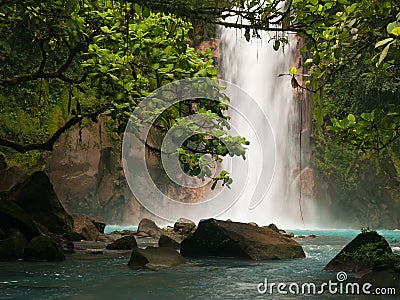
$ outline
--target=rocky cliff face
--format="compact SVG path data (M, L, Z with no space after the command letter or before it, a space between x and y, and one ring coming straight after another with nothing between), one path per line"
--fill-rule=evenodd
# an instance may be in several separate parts
M58 197L69 213L82 213L90 215L97 215L103 217L108 224L138 224L142 218L151 218L161 225L167 222L158 218L149 212L139 203L130 190L124 175L121 159L121 152L122 138L111 134L106 129L107 120L103 119L99 124L95 124L81 131L75 130L63 138L48 160L47 171ZM146 159L149 171L155 183L164 194L178 201L192 203L201 200L210 189L209 185L197 189L183 188L171 183L160 168L155 154L148 152ZM154 203L154 205L164 205L161 203ZM143 184L143 189L149 188ZM158 207L162 209L168 208Z
M66 209L72 213L76 212L103 216L108 223L122 223L133 224L142 217L143 210L132 194L125 180L121 166L119 142L110 141L110 134L106 132L105 125L106 120L80 131L76 129L63 138L48 161L47 172L61 201Z

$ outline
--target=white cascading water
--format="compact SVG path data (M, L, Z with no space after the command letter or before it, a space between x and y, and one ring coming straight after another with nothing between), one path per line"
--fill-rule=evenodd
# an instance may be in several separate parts
M300 204L300 194L299 185L295 179L299 176L300 159L299 136L299 114L289 76L278 77L278 74L288 73L294 62L293 55L290 45L285 45L285 50L274 51L270 43L268 33L262 33L261 39L253 37L248 43L244 36L244 31L233 29L221 28L220 59L219 67L222 79L235 84L248 93L258 103L259 108L255 107L249 121L255 128L256 134L262 134L265 126L257 119L260 114L256 109L262 109L268 119L275 138L275 172L268 192L257 207L252 210L249 206L249 202L252 192L256 189L257 179L260 175L260 165L263 161L274 158L268 157L268 153L261 153L257 146L257 136L249 132L241 130L240 134L246 137L250 142L247 153L249 174L249 183L238 201L219 218L229 218L233 220L246 222L253 221L264 226L273 223L286 228L297 228L310 225L308 216L313 215L310 205ZM231 101L239 110L250 104L235 98L235 95L230 95ZM241 127L233 117L231 121L234 126ZM269 184L261 178L259 184ZM231 169L235 171L235 161ZM232 178L236 179L233 171ZM265 148L269 145L260 145Z

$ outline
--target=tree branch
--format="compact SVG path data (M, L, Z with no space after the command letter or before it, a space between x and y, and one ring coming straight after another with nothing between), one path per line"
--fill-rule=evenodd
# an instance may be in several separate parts
M65 124L56 131L46 142L40 143L22 144L12 141L4 139L0 137L0 146L8 147L16 151L21 153L25 153L29 151L36 150L52 151L55 143L60 137L63 134L68 130L80 122L85 118L90 118L92 121L97 119L98 116L106 110L106 106L100 108L94 112L81 115L77 115L68 120Z

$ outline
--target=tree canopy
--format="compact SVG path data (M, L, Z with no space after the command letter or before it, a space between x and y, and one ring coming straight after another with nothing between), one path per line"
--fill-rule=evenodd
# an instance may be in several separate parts
M144 97L159 87L174 80L201 76L215 78L217 73L210 52L202 53L191 47L196 32L191 25L202 26L218 25L244 29L244 35L247 40L258 37L260 30L272 31L273 48L278 51L281 44L287 42L287 34L294 33L304 38L305 45L301 50L309 58L302 63L311 77L302 87L297 80L301 74L290 73L295 86L334 97L336 83L352 84L348 88L350 93L360 83L368 90L372 90L384 100L353 112L343 110L335 115L327 128L339 144L347 144L361 151L380 151L398 139L400 131L399 85L400 35L400 9L398 1L336 0L292 0L288 1L270 0L261 1L241 0L194 0L80 1L76 0L56 1L0 1L0 33L3 38L0 44L0 109L1 119L0 146L24 153L35 149L51 150L61 135L74 126L84 126L89 122L96 122L99 115L108 115L115 121L114 131L122 133L130 113ZM159 129L164 133L183 116L194 113L222 116L227 107L221 103L201 101L194 111L191 101L179 107L173 107L156 122ZM246 139L239 137L233 140L237 148L232 154L226 148L227 139L217 139L210 142L206 135L196 135L188 142L201 145L201 152L207 152L219 160L225 155L244 155ZM182 163L191 162L188 172L199 175L199 154L187 148L189 157L182 155Z
M369 82L368 87L378 91L387 98L391 94L391 101L387 99L370 110L356 116L352 114L341 119L334 117L332 126L328 128L336 134L336 141L362 151L380 151L398 139L400 126L398 100L400 50L399 46L400 36L400 4L394 0L378 1L356 0L300 0L280 1L276 0L256 1L245 0L227 1L200 0L152 1L141 0L137 2L155 10L168 11L186 18L201 20L208 22L212 20L217 24L224 26L244 29L244 36L248 40L252 37L258 37L260 30L282 33L272 36L274 50L278 50L282 42L287 42L287 33L295 33L304 38L305 44L301 50L308 58L303 65L311 76L311 80L305 80L305 86L299 86L296 74L288 74L293 77L293 86L303 88L315 92L324 92L329 91L335 78L346 72L351 82ZM354 75L346 70L354 70ZM363 66L361 73L359 66Z

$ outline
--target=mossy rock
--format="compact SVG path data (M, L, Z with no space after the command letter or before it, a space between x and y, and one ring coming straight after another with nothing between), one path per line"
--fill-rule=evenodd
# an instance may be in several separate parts
M10 231L10 234L6 239L0 240L0 261L5 261L21 259L23 256L24 250L25 248L28 244L28 242L24 236L19 230L14 229Z
M27 261L61 261L65 260L65 256L62 250L58 244L51 238L47 236L38 236L30 241L29 245L25 249L23 258Z
M385 238L374 231L367 231L359 234L338 253L323 269L327 271L337 272L341 271L350 272L358 272L375 269L374 262L370 259L375 259L370 256L373 255L377 260L386 257L394 255L389 244L385 239ZM369 248L371 253L366 253L362 255L364 251L368 250Z

